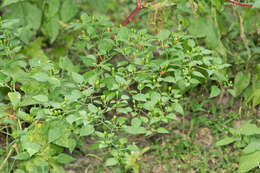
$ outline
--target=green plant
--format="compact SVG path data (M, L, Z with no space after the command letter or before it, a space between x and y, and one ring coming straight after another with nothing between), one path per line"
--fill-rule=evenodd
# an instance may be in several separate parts
M259 152L260 139L259 134L260 136L260 128L258 127L254 124L249 121L245 123L242 126L237 129L230 128L229 132L233 135L230 137L226 137L223 139L217 142L216 146L223 146L228 145L234 143L234 145L238 148L244 148L242 152L242 156L240 158L238 172L247 172L253 169L258 167L260 162L260 150Z
M65 26L64 31L68 36L69 43L60 42L50 51L43 49L43 42L41 38L36 39L26 46L17 43L17 51L13 52L12 56L2 56L0 60L1 73L6 80L1 80L3 98L1 106L4 110L11 109L12 113L4 111L0 114L1 120L12 129L10 135L13 139L13 143L17 144L17 155L13 157L19 164L19 172L36 172L43 171L62 172L66 170L60 165L75 161L72 157L68 155L63 151L73 152L76 148L87 154L92 150L98 150L106 154L101 157L107 167L118 165L121 171L132 170L139 173L139 159L150 147L142 146L140 140L158 134L169 134L168 128L177 119L176 112L184 116L184 111L181 105L183 95L192 89L200 85L207 85L214 80L220 84L228 81L225 77L225 69L228 65L222 63L221 59L213 56L213 52L197 45L192 37L181 33L175 33L165 30L154 36L149 34L145 29L141 30L130 29L126 27L114 27L100 15L90 17L86 14L82 14L80 20ZM91 147L86 149L83 144L85 138L90 139ZM14 42L18 37L9 37L7 42ZM101 55L104 59L98 65L97 60ZM67 51L63 51L56 47L65 47Z

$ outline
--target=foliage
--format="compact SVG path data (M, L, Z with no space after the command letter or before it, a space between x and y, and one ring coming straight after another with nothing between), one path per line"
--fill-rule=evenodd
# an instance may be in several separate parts
M165 125L173 123L177 118L175 113L185 114L180 103L184 93L199 85L206 85L211 81L224 82L228 79L218 78L225 75L224 70L228 65L222 63L220 58L213 57L211 51L196 45L191 36L179 33L179 34L164 30L156 36L150 35L144 29L139 31L122 27L113 27L100 16L90 17L84 13L79 21L66 26L64 31L72 36L71 44L66 47L68 51L65 56L56 56L63 53L55 51L48 53L42 49L42 40L39 38L23 48L23 50L11 57L1 57L1 72L8 81L3 80L1 84L5 89L2 94L9 97L2 100L10 102L1 106L13 109L12 118L5 113L1 115L2 121L12 126L12 136L18 145L19 154L13 158L20 161L20 169L30 173L39 170L51 170L55 172L65 172L59 164L74 161L70 156L61 157L63 149L67 148L71 153L78 146L78 142L86 136L90 136L94 143L92 144L94 149L108 151L112 156L105 161L106 166L124 165L124 169L132 169L137 173L139 169L138 159L148 148L141 149L136 145L130 144L136 135L150 136L156 133L169 133ZM96 58L103 55L104 60L97 65ZM17 126L22 123L30 123L29 127L23 128L23 125ZM50 56L56 57L57 61L51 61ZM7 41L14 42L15 38Z
M224 146L233 143L238 147L242 147L244 148L242 152L243 154L240 160L238 172L247 172L254 168L258 167L260 162L260 153L259 149L260 143L260 136L259 138L260 132L260 128L256 126L256 125L249 122L246 122L246 123L236 130L231 128L230 132L232 135L232 137L227 137L217 142L216 146Z
M92 156L103 162L105 167L113 168L118 172L140 172L143 155L148 152L158 152L162 149L158 146L142 142L158 136L170 135L173 126L183 131L187 130L185 119L188 113L193 114L188 118L190 128L187 136L194 136L196 132L192 131L194 127L203 124L207 126L216 126L217 136L225 130L223 126L235 116L222 116L221 122L213 122L204 117L204 113L213 114L220 110L214 99L219 96L220 101L227 90L236 100L242 96L245 108L250 105L256 109L260 102L260 86L259 39L255 36L259 35L259 0L255 1L252 8L235 7L223 1L204 1L187 0L181 1L173 0L147 1L130 27L115 26L111 21L123 18L120 11L115 10L123 5L115 0L106 1L42 0L34 1L4 0L2 6L3 20L0 21L0 132L6 135L6 143L10 142L5 151L0 149L0 171L29 172L66 172L65 166L76 161L75 153L79 151L86 156ZM259 128L251 123L247 123L237 130L231 129L232 137L228 137L218 142L217 146L225 146L234 142L237 150L244 147L243 155L240 159L239 172L245 172L259 166ZM168 146L174 156L179 157L176 150L198 152L198 146L179 138L175 139L181 143L174 143L174 149ZM126 15L135 7L135 1L127 1L129 8L122 9ZM91 16L79 11L94 12ZM148 27L144 21L151 23ZM198 112L203 115L192 115ZM206 98L202 96L206 92ZM191 97L195 94L195 99Z

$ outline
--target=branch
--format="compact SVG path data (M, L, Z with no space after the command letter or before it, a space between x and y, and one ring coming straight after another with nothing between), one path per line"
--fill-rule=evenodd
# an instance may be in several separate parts
M125 19L126 20L122 22L122 26L124 26L128 24L133 18L143 7L142 8L140 0L136 0L136 9Z
M247 4L238 2L233 0L229 0L230 3L241 6L248 7L252 7L254 5L250 4Z

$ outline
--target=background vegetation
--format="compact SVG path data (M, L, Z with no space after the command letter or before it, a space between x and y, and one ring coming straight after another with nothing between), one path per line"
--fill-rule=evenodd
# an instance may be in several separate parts
M142 8L126 27L121 24L136 7L136 0L36 0L4 0L1 2L0 39L0 172L30 173L65 172L135 172L258 172L260 160L260 130L259 126L260 82L260 17L259 13L260 1L190 0L175 0L141 1Z

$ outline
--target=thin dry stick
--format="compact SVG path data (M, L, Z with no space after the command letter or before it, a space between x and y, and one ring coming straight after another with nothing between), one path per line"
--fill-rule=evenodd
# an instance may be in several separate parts
M249 47L247 38L245 34L243 23L243 18L239 12L238 15L239 13L240 25L240 36L247 50L248 54L248 59L246 67L247 70L248 66L248 65L252 55L251 53L251 49Z

